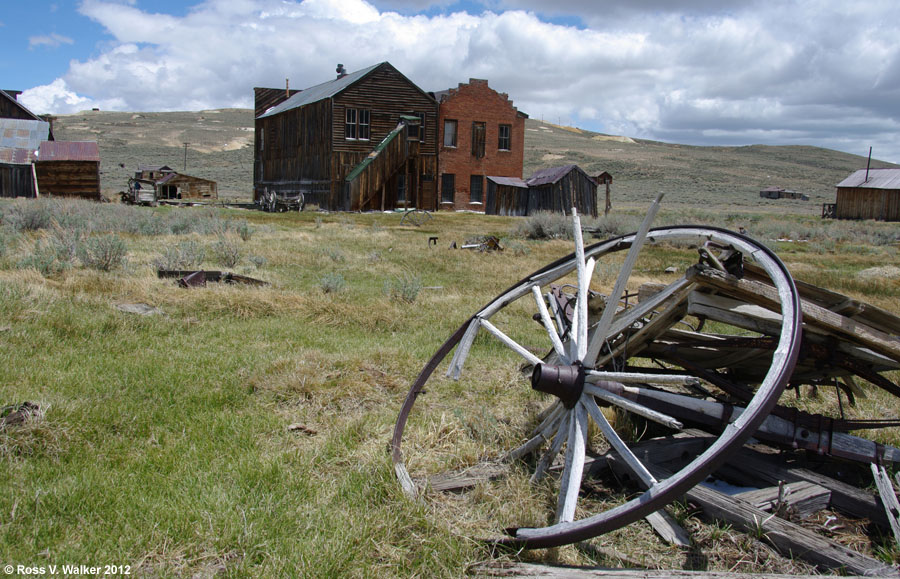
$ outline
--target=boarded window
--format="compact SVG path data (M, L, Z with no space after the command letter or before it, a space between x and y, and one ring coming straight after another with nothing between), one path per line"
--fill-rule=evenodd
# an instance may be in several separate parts
M345 132L345 139L352 140L357 139L357 109L348 108L346 109Z
M481 175L471 175L470 180L470 203L483 203L483 197L484 177Z
M441 186L441 203L453 203L455 196L455 175L446 173L442 175Z
M444 124L443 147L457 147L457 120L445 120Z
M511 126L506 124L500 124L499 127L499 132L498 149L507 151L511 149Z
M485 155L485 136L486 130L485 123L475 121L472 125L472 155L477 158L483 158Z

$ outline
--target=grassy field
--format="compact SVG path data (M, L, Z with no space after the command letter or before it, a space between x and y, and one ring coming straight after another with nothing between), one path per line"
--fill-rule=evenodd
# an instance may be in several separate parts
M566 239L528 239L526 219L438 213L425 228L400 226L398 214L265 213L210 208L145 208L45 200L3 201L0 208L0 406L36 402L41 409L25 423L0 429L0 562L33 566L55 564L126 565L139 576L257 576L362 577L459 576L490 553L475 538L496 530L497 519L533 516L542 506L521 485L509 487L497 512L479 510L466 495L412 502L403 496L393 474L387 447L394 421L412 380L439 345L476 310L516 280L573 250ZM776 249L797 277L900 313L900 277L884 265L898 263L896 224L825 222L811 216L742 211L725 213L676 207L662 211L657 224L702 222L747 230ZM534 399L513 373L499 371L490 357L473 361L477 376L455 384L442 381L430 413L416 424L430 436L431 461L485 453L515 434ZM581 546L523 553L524 560L620 565L611 550L649 565L678 568L687 564L684 553L664 546L644 526L636 525ZM676 512L692 534L707 569L802 572L804 565L770 554L762 543L722 528L704 525L685 507ZM219 284L188 290L156 277L156 267L222 269L266 280L265 287ZM610 235L634 230L644 209L637 204L593 225ZM448 248L495 234L507 250L489 254ZM144 316L119 309L127 304L146 304L155 312ZM861 412L877 412L886 402L875 397Z
M834 201L836 183L867 164L864 157L813 147L783 147L758 145L742 147L698 147L603 135L530 119L526 121L524 177L530 176L536 169L575 163L592 175L607 170L613 175L612 199L614 207L636 203L646 206L660 191L667 194L667 206L737 208L752 211L788 212L813 216L821 215L821 203ZM53 131L58 140L97 140L101 154L101 190L109 199L117 199L117 192L123 190L139 165L166 165L188 174L217 181L219 194L222 199L249 201L252 197L254 125L252 109L224 109L192 112L141 113L90 111L57 117ZM810 195L810 202L760 199L759 190L775 185ZM894 166L874 160L872 167Z

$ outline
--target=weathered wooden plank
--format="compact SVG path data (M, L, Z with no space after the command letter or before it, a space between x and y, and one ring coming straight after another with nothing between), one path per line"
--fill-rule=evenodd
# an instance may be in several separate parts
M896 541L900 544L900 504L897 499L890 477L883 466L872 464L871 467L877 488L888 520Z
M550 565L510 561L492 561L475 565L468 570L471 577L506 577L572 579L695 579L748 579L764 576L747 573L704 571L637 569L616 569L600 567L593 568ZM822 575L790 575L765 573L767 579L821 579ZM849 579L862 579L861 574L852 576L843 576Z
M809 302L801 303L804 324L819 326L832 332L836 335L853 341L900 362L900 339ZM692 266L685 276L694 282L718 289L736 297L771 308L778 311L780 302L779 297L774 287L762 283L738 278L713 269L696 266Z
M783 506L788 509L801 520L829 507L831 497L831 491L821 486L805 481L800 481L795 483L774 486L738 494L737 496L758 508L766 512L776 511Z
M724 521L772 545L787 556L799 557L821 568L847 571L864 576L900 576L897 570L874 559L854 551L790 522L765 512L738 498L730 496L699 484L685 494L686 499L697 504L703 509L703 516L708 519ZM664 478L672 474L657 465L649 465L651 471L657 478ZM613 454L608 457L616 469L622 460Z

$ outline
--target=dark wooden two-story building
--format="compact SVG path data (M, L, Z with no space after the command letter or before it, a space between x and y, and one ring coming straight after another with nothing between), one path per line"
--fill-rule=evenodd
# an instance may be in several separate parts
M348 75L339 64L336 79L293 93L274 89L255 89L257 100L263 98L273 105L255 118L254 200L258 202L273 197L290 198L302 195L304 201L329 210L373 210L412 206L432 210L436 208L437 136L437 102L386 61Z

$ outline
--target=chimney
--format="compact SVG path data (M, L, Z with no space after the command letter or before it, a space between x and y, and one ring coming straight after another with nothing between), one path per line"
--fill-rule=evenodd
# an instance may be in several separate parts
M336 68L337 78L338 79L340 79L347 75L346 69L344 68L343 64L338 63Z
M286 78L286 88L285 99L290 98L289 82L289 78Z

